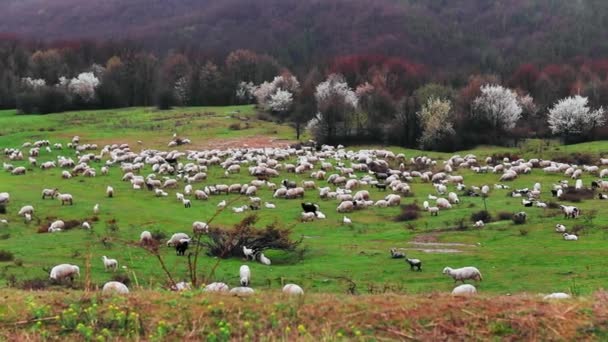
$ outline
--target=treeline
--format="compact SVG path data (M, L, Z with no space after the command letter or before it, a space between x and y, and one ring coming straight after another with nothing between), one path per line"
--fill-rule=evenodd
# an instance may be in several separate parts
M256 103L266 118L293 124L299 136L306 128L320 141L331 143L382 143L441 150L454 150L481 144L511 144L522 138L558 135L569 141L578 141L604 137L607 133L601 108L608 103L608 60L577 58L562 64L523 64L510 72L465 74L458 70L444 70L401 58L376 55L356 55L337 57L304 70L290 70L271 56L247 50L236 50L223 57L212 57L193 50L174 51L162 56L157 56L129 42L113 43L80 42L49 45L25 43L15 39L1 39L0 44L0 108L16 108L22 113L47 113L71 110L158 105L161 109L176 106L226 105ZM574 118L562 113L562 120L557 120L557 104L573 96L561 109L569 107Z

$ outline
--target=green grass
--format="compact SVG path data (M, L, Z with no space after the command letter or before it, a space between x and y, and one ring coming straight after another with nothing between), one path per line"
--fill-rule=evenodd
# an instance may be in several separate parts
M576 204L586 213L597 209L597 215L592 225L580 218L575 221L565 221L556 209L523 208L519 199L507 197L508 190L493 190L487 201L488 210L496 217L498 212L528 211L530 221L522 226L515 226L509 221L492 222L482 230L450 231L435 231L456 225L463 217L471 227L470 215L484 208L482 199L461 197L460 205L433 218L424 213L420 219L407 223L393 222L400 208L374 208L348 214L354 223L350 228L340 224L343 215L335 212L336 201L319 201L317 191L308 191L304 200L317 201L328 219L309 223L299 223L300 200L274 200L270 190L262 189L259 196L278 205L276 210L264 209L258 212L260 227L275 221L292 228L294 240L304 235L305 258L299 262L282 252L270 250L266 255L274 262L271 267L251 262L253 288L279 288L281 282L296 282L310 292L343 292L348 288L347 278L355 282L358 293L365 293L386 285L394 290L411 293L452 290L453 281L440 273L444 267L477 266L483 274L485 280L477 286L480 292L500 294L526 292L574 292L587 295L604 286L608 280L606 260L608 240L608 221L605 203L595 199ZM14 262L0 262L0 279L2 286L12 277L20 280L48 277L45 270L59 263L76 263L84 270L85 259L90 255L92 263L90 276L95 284L102 284L113 276L103 271L101 255L115 258L135 274L140 285L153 288L164 285L166 280L155 259L145 251L128 243L137 241L142 230L190 233L193 220L207 221L216 211L216 204L224 199L246 203L247 199L233 195L213 197L207 202L193 201L193 209L184 209L171 190L168 198L159 199L147 191L133 191L128 182L120 182L121 172L114 166L108 176L62 180L60 168L46 171L35 168L25 176L14 176L0 171L0 192L7 191L12 195L8 214L0 216L9 220L9 226L0 230L0 250L11 251L22 265ZM40 116L19 116L13 111L0 111L0 147L20 147L23 142L41 139L67 144L73 135L80 135L82 143L129 143L134 151L139 151L138 140L143 141L143 147L165 149L174 132L191 139L193 144L179 149L213 148L227 140L236 144L254 138L293 139L293 131L289 127L256 120L252 106L212 108L183 108L162 112L147 108L78 112ZM494 153L510 152L524 157L539 156L546 159L572 152L592 153L597 157L608 148L607 141L560 147L556 142L530 141L515 148L482 147L459 154L475 153L480 160ZM83 219L92 216L92 208L98 202L101 207L100 221L93 224L92 232L77 229L55 234L37 234L37 223L26 224L15 214L23 204L35 205L37 218ZM418 250L406 250L409 256L423 260L423 272L410 272L403 260L390 260L388 251L390 247L415 248L409 242L415 239L466 244L458 247L459 253L428 253ZM544 190L542 200L551 201L550 186L564 177L560 175L546 175L536 168L530 175L524 175L509 184L512 188L532 187L535 182L541 182ZM238 283L238 268L244 261L236 258L221 261L213 279L234 286ZM251 179L244 168L241 174L224 177L220 167L210 167L208 181L196 184L195 189L214 183L245 183ZM174 249L162 248L162 255L176 279L187 279L186 258L175 256ZM586 225L578 242L566 242L553 230L556 223ZM61 206L57 200L40 200L41 189L52 187L75 196L74 206ZM468 186L498 183L499 176L492 174L475 174L468 170L458 170ZM415 181L412 185L414 196L405 198L404 203L418 202L420 206L429 193L434 193L432 186ZM228 227L245 217L228 210L220 214L213 223ZM425 154L444 161L450 154L390 148L409 157ZM57 155L73 156L73 149L50 152L42 151L39 162L55 159ZM201 260L199 273L207 274L216 260L205 255ZM104 197L106 185L112 185L117 192L114 199ZM115 218L119 228L117 232L108 231L106 222ZM236 121L251 128L232 131L227 127ZM371 188L372 199L377 200L387 194ZM299 181L306 177L282 174L277 183L284 177ZM583 180L588 186L594 177L585 173ZM109 247L101 242L103 237L112 238ZM520 233L521 227L528 231L527 236ZM141 174L152 172L147 167Z

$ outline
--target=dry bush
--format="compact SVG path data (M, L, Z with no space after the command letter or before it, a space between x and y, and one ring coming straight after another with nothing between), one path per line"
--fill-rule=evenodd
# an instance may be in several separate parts
M499 212L497 217L499 221L506 220L511 220L513 216L513 214L509 212Z
M240 123L233 123L228 126L228 128L231 130L241 130L241 126Z
M256 215L249 215L231 229L227 229L216 227L212 227L206 235L209 238L205 241L201 241L201 244L208 249L208 254L222 258L235 257L241 257L243 254L242 247L252 248L256 251L262 251L268 249L294 251L302 241L302 239L295 241L290 239L291 229L280 228L276 222L267 226L262 229L255 228L254 226L258 219Z
M28 279L23 281L19 283L17 287L24 290L41 290L45 289L49 287L50 283L49 279L45 278L35 278L31 279Z
M10 261L14 260L14 255L12 252L4 250L0 250L0 262L3 262Z
M420 211L421 209L417 204L413 203L412 204L404 205L401 206L402 211L394 219L394 221L400 222L405 221L410 221L418 219L420 216Z
M560 199L571 202L576 203L582 202L584 200L593 199L595 196L595 192L590 189L576 189L571 186L566 188L562 195Z
M565 155L561 155L553 158L552 160L556 162L571 164L584 165L594 165L596 158L592 155L588 153L576 153L572 153Z
M473 213L471 216L471 220L472 222L476 222L480 220L487 223L487 222L491 222L492 218L491 214L487 211L484 210Z
M494 162L502 162L505 157L510 159L508 160L512 161L519 160L520 158L520 156L519 155L507 152L503 153L493 153L491 157Z

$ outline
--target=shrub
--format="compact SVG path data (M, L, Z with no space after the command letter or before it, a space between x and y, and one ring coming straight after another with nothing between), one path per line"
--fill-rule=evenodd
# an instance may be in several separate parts
M481 220L484 222L491 222L492 218L490 213L487 211L484 210L473 213L471 216L471 220L474 222Z
M565 190L560 199L566 201L577 203L581 202L581 201L594 198L595 192L590 189L576 189L573 187L569 187L565 189Z
M394 220L399 222L406 221L410 221L418 219L420 216L420 208L417 204L413 203L414 204L402 205L401 208L402 209L401 213L396 216Z
M517 225L524 224L526 222L526 218L528 217L521 215L512 215L512 219L513 223Z
M20 113L27 114L45 114L65 111L70 108L70 100L65 90L58 87L45 86L38 89L21 93L17 95L17 108Z
M572 231L571 234L576 234L574 235L580 236L583 231L585 230L585 226L581 225L576 225L572 227Z
M19 284L18 288L25 290L41 290L47 288L50 284L49 280L45 278L33 278L35 279L31 279L25 280Z
M156 230L151 232L152 237L154 240L159 242L164 240L167 239L167 235L165 232L158 230Z
M503 153L493 153L491 157L494 162L502 162L502 161L505 157L510 159L508 160L513 161L518 160L520 159L519 155L507 152Z
M0 250L0 261L7 262L5 261L10 261L14 260L14 255L12 252L4 250Z
M159 92L157 96L157 108L161 110L168 110L170 109L177 104L178 101L172 89L164 89L160 91Z
M228 128L231 130L241 130L241 126L240 123L233 123L231 124L230 124Z
M580 153L572 153L565 155L558 156L552 159L555 161L562 163L582 165L592 165L595 163L595 159L593 155L586 153Z
M257 215L249 215L231 229L227 229L216 227L212 227L207 235L209 240L201 242L208 250L208 255L215 256L222 258L237 257L242 257L242 247L246 246L257 251L262 251L266 249L274 249L279 250L294 251L302 241L302 239L295 241L290 239L291 230L283 228L277 227L277 223L271 224L262 229L257 229L254 226L257 221Z

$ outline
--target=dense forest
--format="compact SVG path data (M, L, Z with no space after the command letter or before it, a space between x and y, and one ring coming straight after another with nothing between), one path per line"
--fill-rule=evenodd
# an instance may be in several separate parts
M256 103L266 119L289 122L296 127L298 136L306 129L323 142L378 142L430 149L452 150L484 143L511 144L522 138L558 136L572 142L607 137L604 108L608 103L608 44L602 37L607 25L608 3L597 1L516 0L507 2L427 0L333 1L254 1L236 0L214 1L82 1L0 0L5 15L0 27L0 108L16 108L22 113L47 113L68 110L158 105L161 109L173 106L221 105Z

